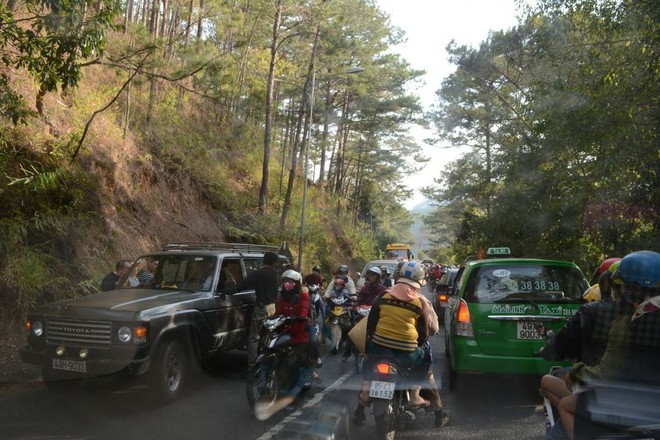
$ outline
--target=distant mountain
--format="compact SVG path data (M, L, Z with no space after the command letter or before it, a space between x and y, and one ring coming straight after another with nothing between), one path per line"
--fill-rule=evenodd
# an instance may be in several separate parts
M433 206L434 202L428 199L426 199L413 207L413 208L409 210L413 215L418 214L425 215L429 213L435 209L435 206Z

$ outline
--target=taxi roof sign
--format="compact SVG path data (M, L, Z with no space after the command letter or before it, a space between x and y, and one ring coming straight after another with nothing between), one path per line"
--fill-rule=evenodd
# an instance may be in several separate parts
M486 255L489 256L507 256L511 255L511 253L510 248L506 247L492 247L487 249Z

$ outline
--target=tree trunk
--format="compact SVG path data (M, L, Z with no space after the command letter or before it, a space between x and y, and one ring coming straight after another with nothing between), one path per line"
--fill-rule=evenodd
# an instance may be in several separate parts
M317 25L317 27L310 57L307 78L303 90L304 102L308 105L301 105L299 115L299 120L298 127L300 127L301 122L304 118L304 114L311 104L310 100L311 96L312 80L314 73L315 56L320 37L320 25ZM294 150L292 153L292 167L290 171L287 191L284 202L280 222L280 229L284 228L286 224L286 220L291 202L291 198L295 181L297 153L296 147L298 142L294 146ZM301 129L297 128L297 133L299 133ZM300 138L297 134L296 139Z
M273 118L272 111L272 107L275 77L274 78L277 54L277 50L279 39L279 32L282 18L283 0L278 0L273 27L270 55L269 70L267 84L267 89L265 114L264 147L262 170L262 179L259 197L258 212L263 215L265 212L268 195L269 165L270 161L271 139L272 122Z

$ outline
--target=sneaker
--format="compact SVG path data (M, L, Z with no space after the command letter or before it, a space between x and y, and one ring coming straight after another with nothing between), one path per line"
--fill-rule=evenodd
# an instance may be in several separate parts
M435 427L438 428L445 427L443 426L447 425L450 419L449 415L442 410L438 410L440 411L435 412Z

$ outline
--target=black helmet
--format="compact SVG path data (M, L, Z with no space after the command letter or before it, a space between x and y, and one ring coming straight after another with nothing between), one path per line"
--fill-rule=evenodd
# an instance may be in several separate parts
M338 269L338 273L348 274L348 267L345 265L340 265Z
M314 267L313 265L312 271L315 272L320 272L321 270L320 266L319 265L315 265Z

